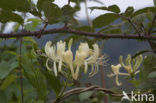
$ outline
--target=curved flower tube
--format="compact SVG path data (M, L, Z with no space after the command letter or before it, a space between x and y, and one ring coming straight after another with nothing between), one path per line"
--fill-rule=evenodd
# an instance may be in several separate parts
M108 75L109 77L116 76L115 79L116 84L119 86L121 86L123 84L119 82L118 77L120 75L130 75L126 73L120 73L119 71L121 67L121 64L117 64L119 65L111 65L111 66L113 73L114 74L110 74Z
M137 70L141 64L143 60L143 56L141 55L138 56L134 59L132 59L130 54L129 53L126 59L124 64L123 59L123 58L121 55L119 59L120 63L120 64L113 66L115 65L111 65L111 69L112 67L113 74L110 74L108 75L109 77L116 76L116 79L115 80L117 85L120 86L121 84L118 80L118 76L120 75L127 76L131 76L133 73L135 75L139 73L141 71ZM122 66L127 72L128 73L123 73L119 72L119 71Z

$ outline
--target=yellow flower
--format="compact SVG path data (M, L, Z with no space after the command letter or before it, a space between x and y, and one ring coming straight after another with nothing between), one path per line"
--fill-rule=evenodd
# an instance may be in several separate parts
M53 62L53 64L54 72L55 76L57 76L57 69L56 64L57 60L56 51L56 47L55 46L51 46L52 43L50 41L46 43L45 48L45 52L48 57L47 61L46 62L47 69L51 71L50 66L49 68L48 64L50 58Z
M81 43L78 50L76 52L74 64L76 65L76 71L75 75L76 79L78 78L79 70L82 65L84 65L85 58L86 59L89 55L89 47L87 43Z
M89 70L88 69L88 65L91 65L92 66L92 70L90 74L89 72L90 77L94 75L98 72L98 67L99 63L97 61L99 58L99 48L97 44L94 44L93 46L93 50L92 54L89 58L85 60L85 71Z
M123 84L119 82L118 77L120 75L126 75L126 76L130 74L124 73L120 73L119 71L121 67L121 65L119 64L117 65L111 65L111 66L113 73L114 74L110 74L108 75L109 77L116 76L115 78L116 84L119 86Z
M80 43L80 44L77 51L76 49L75 58L74 60L73 52L71 51L72 43L73 40L71 38L68 44L68 48L66 51L66 43L62 41L57 42L56 48L55 45L51 46L52 43L50 41L46 43L45 47L45 51L46 55L48 58L46 64L48 70L51 70L49 66L48 65L49 59L53 61L53 65L54 71L55 76L57 76L57 72L61 72L62 70L62 66L66 67L64 68L69 68L71 73L74 80L77 80L79 75L80 68L84 68L84 73L86 74L88 69L88 65L91 65L92 67L92 71L88 74L91 76L95 75L98 71L98 67L102 60L103 60L103 56L102 58L99 58L99 48L97 44L94 44L93 46L93 50L89 48L88 43ZM58 70L56 69L58 68ZM57 66L58 64L58 67Z
M120 63L120 64L113 66L115 65L111 65L111 66L113 73L114 74L110 74L108 75L109 77L116 76L116 80L115 80L117 85L120 86L121 84L118 80L118 76L120 75L127 76L131 76L131 74L135 74L135 75L139 73L139 70L137 70L141 64L143 60L143 59L142 55L137 56L135 59L132 59L130 54L129 53L126 59L124 64L123 59L123 58L121 55L119 59ZM127 72L128 73L123 73L119 72L119 71L122 66ZM132 64L133 62L133 66Z
M57 42L57 57L59 64L58 71L61 72L62 68L62 64L63 54L65 51L66 43L61 41L59 42Z
M121 55L119 59L120 63L129 74L135 73L134 74L140 73L139 72L139 70L138 69L141 64L143 60L143 56L141 55L138 56L134 59L132 59L130 54L129 53L126 59L124 64L123 59L123 58ZM133 65L132 66L132 64L133 64ZM137 72L137 70L138 70L138 71Z

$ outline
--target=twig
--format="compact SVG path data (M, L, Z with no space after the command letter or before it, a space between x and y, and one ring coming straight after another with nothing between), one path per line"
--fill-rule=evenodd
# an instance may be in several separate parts
M36 36L39 38L40 38L43 32L46 28L48 26L48 22L45 22L45 24L41 30L40 31L39 35Z
M129 17L121 16L123 15L118 14L120 17L128 21L135 30L140 37L141 35L141 34L137 27L136 26Z
M65 92L63 96L53 101L52 103L59 103L63 101L69 97L73 95L88 91L102 91L112 96L121 97L124 95L122 94L116 93L110 90L105 88L101 88L101 87L94 85L96 86L92 86L84 88L78 88L70 90L66 92Z
M156 15L155 15L152 21L152 24L150 28L149 29L148 34L151 35L152 30L154 26L154 24L156 20Z
M136 31L137 32L139 36L141 36L140 32L136 26L132 21L130 18L127 18L128 21Z
M64 28L68 28L68 22L65 22L64 24ZM70 0L68 0L68 4L66 5L70 5Z
M70 5L70 0L68 0L68 5Z
M87 0L84 1L85 7L85 11L86 17L88 21L89 26L90 26L92 29L93 25L89 17L88 13Z
M156 40L156 36L141 36L130 34L122 35L124 34L107 34L103 33L89 32L81 31L73 29L67 28L63 28L65 27L61 28L45 30L42 33L42 35L54 34L59 33L68 33L77 35L84 36L93 37L103 39L115 38L124 39L133 39L148 40ZM0 38L14 38L32 36L36 36L40 33L40 29L39 31L29 32L29 31L14 33L0 33Z
M105 75L104 72L104 65L101 65L100 68L100 74L102 86L104 88L106 88L105 76L103 75ZM104 40L100 48L100 54L102 57L102 48L104 45ZM108 99L106 95L104 97L104 103L108 103Z
M22 70L21 61L22 51L21 53L22 49L22 38L20 38L19 52L19 61L20 75L20 81L21 93L21 97L22 103L24 103L24 99L23 90L23 75Z

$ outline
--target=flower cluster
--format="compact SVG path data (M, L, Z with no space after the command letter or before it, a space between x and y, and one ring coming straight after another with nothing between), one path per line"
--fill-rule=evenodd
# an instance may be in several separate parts
M123 58L121 55L119 59L120 63L121 64L115 65L111 65L111 66L113 73L107 76L111 77L116 76L116 80L115 80L117 85L119 86L123 84L118 81L118 77L119 75L128 76L133 76L139 73L138 67L139 68L143 60L143 56L141 55L138 56L134 59L132 59L130 54L129 53L126 59L124 64L123 59ZM127 72L128 73L123 73L119 72L119 71L122 66Z
M66 42L61 41L57 42L57 44L56 45L52 45L52 42L50 41L47 42L45 46L45 51L46 55L48 58L46 64L47 69L51 71L53 70L56 77L58 74L58 72L62 72L62 68L65 67L65 68L69 68L72 76L75 81L76 79L77 81L80 69L80 68L84 68L84 73L87 73L88 69L88 65L91 65L92 69L91 73L88 74L91 76L95 75L98 71L98 67L101 62L102 59L104 59L104 57L99 57L99 48L97 44L93 44L93 49L89 48L88 43L80 43L80 44L77 51L76 49L75 57L73 54L71 50L72 43L72 39L71 38L68 44L68 48L66 50ZM51 60L53 61L53 69L49 67L48 63L50 59Z

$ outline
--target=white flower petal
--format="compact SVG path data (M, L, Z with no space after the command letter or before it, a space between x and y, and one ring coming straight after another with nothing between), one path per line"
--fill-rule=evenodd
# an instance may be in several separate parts
M48 64L49 60L49 57L46 61L46 66L49 71L52 71L49 66Z
M75 80L79 79L78 78L79 72L79 70L80 69L78 65L76 69Z
M55 76L57 76L57 71L56 62L53 62L53 66L54 68L53 67L54 71Z
M115 79L117 86L121 86L123 84L118 81L118 75L116 75Z

